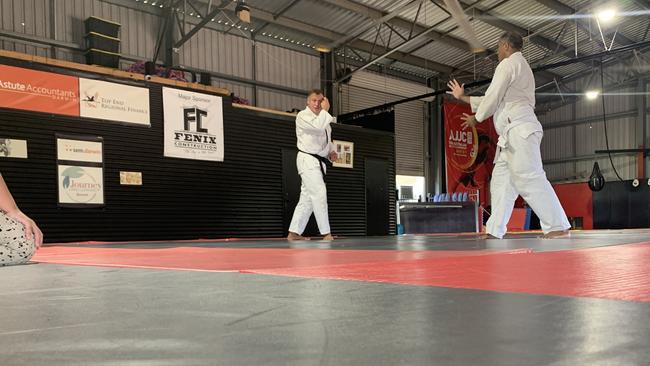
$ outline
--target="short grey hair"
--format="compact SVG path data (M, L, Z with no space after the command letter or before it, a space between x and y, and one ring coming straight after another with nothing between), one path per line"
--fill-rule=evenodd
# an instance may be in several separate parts
M503 42L508 44L513 48L517 50L522 50L523 46L523 41L522 37L518 33L512 32L506 32L499 38L499 42Z

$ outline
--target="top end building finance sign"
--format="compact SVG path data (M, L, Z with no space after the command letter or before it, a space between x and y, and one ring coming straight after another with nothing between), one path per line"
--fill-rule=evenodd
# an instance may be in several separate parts
M79 78L80 107L80 116L85 117L150 126L149 89L102 81Z

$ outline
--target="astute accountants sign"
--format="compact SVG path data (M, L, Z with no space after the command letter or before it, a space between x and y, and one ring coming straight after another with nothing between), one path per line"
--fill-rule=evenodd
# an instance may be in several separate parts
M78 78L69 76L33 70L4 65L0 65L0 107L73 116L79 116L79 85Z

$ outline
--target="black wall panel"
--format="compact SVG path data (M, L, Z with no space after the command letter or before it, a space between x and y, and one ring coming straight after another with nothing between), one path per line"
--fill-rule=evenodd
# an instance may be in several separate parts
M47 242L182 239L238 237L278 237L286 235L282 225L286 220L282 194L282 149L295 148L294 118L247 110L232 107L230 98L224 96L224 127L225 161L221 163L163 157L162 86L155 84L147 84L150 90L151 114L151 127L146 127L5 109L0 109L0 137L27 140L29 159L0 158L0 169L21 209L35 219L44 232ZM364 129L353 126L334 125L332 138L354 142L354 169L332 168L328 174L327 182L332 232L336 235L366 235L366 208L364 162L366 158L386 159L389 163L389 175L394 178L394 137L392 133ZM62 208L57 206L56 133L71 135L100 136L104 142L104 158L105 208ZM62 70L0 58L0 63L142 86L136 82ZM143 186L120 186L119 171L141 171L143 176ZM388 192L389 232L395 233L395 181L391 178Z
M593 217L595 229L614 229L637 228L646 228L650 227L650 187L647 183L647 180L641 180L639 187L633 187L631 179L626 181L617 181L607 182L601 191L593 193Z

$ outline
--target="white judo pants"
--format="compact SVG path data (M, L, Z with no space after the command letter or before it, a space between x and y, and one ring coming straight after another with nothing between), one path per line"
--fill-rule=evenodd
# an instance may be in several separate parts
M559 200L546 176L542 162L540 148L543 132L535 132L528 134L525 130L515 127L508 131L506 148L500 150L494 167L490 184L492 213L486 225L487 233L501 239L507 232L506 226L512 213L518 195L522 196L539 218L543 232L568 230L571 226L561 205Z
M327 191L321 170L320 163L316 158L307 154L299 152L296 160L298 172L301 178L301 192L299 201L295 209L289 229L290 231L302 235L313 211L321 235L330 234L330 228L328 216Z

